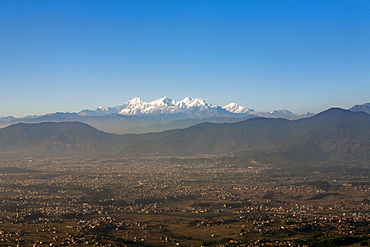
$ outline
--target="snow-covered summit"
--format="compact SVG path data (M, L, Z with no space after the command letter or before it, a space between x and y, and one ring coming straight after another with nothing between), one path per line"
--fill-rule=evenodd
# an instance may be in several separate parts
M166 96L164 97L163 97L159 99L152 101L151 103L155 105L166 105L171 106L169 105L174 105L175 102L177 102L173 100Z
M162 98L155 100L151 102L146 102L138 98L135 98L125 103L122 108L119 112L120 115L146 115L151 114L155 115L160 114L187 113L196 109L202 111L210 109L218 106L213 105L206 103L204 99L197 98L193 99L187 97L180 101L176 101L166 96Z
M138 116L151 115L172 114L181 113L186 114L190 117L205 117L228 116L243 116L250 115L268 117L283 117L291 119L296 119L298 116L287 110L274 110L270 112L257 112L245 106L240 105L236 103L231 103L225 106L214 105L206 102L203 98L194 98L186 97L178 102L166 96L150 102L147 102L138 97L135 97L120 106L110 107L104 105L99 107L95 110L86 110L79 112L79 116L101 116L113 114L118 114L124 116Z
M104 105L101 106L96 109L99 109L103 111L108 111L109 109L109 107Z
M231 103L227 105L222 108L230 112L238 114L249 113L251 113L255 111L252 109L247 108L249 107L243 106L238 105L240 104L235 103Z
M145 103L142 99L138 97L134 97L134 98L128 101L128 103L127 101L125 105L128 105L132 107L138 106L143 104L144 103Z

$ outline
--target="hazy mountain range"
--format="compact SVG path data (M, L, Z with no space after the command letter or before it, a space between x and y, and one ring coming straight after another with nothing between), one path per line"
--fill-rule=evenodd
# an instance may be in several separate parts
M150 102L146 102L136 97L122 105L113 107L101 106L94 110L85 110L75 113L64 113L58 112L40 116L30 116L21 118L7 117L0 118L0 126L4 127L16 123L37 123L49 121L55 122L72 121L76 121L83 122L95 127L100 130L121 134L126 133L144 133L152 131L160 131L190 126L202 122L227 123L231 123L258 116L273 118L297 119L314 115L310 113L303 115L298 115L293 113L288 110L275 110L268 112L257 112L245 106L238 105L237 103L231 103L225 106L219 106L208 103L203 99L198 98L194 99L187 97L180 101L176 101L166 97L161 98Z
M87 155L131 156L219 154L245 152L276 154L291 160L320 161L341 159L346 160L370 161L370 115L364 112L355 112L337 108L333 108L311 117L295 120L290 120L279 118L254 118L234 123L204 123L181 129L170 130L162 132L142 134L129 134L119 135L102 132L84 123L74 122L26 124L15 124L0 130L0 154L5 155L26 155L30 156L41 155L45 156L83 154Z
M350 108L349 110L354 111L360 111L365 112L370 114L370 103L366 103L361 105L356 105Z

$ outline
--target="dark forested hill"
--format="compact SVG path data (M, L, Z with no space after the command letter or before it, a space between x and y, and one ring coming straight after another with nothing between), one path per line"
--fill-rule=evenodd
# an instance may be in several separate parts
M0 130L0 152L5 153L36 155L61 155L73 153L95 152L98 153L109 151L116 143L119 138L118 135L106 133L98 130L86 124L78 122L64 122L60 123L44 122L46 123L28 124L15 124Z
M0 152L15 153L40 153L44 155L53 154L79 153L100 154L143 156L158 155L187 155L236 152L245 150L263 152L279 152L293 159L319 159L331 157L344 157L350 159L370 159L370 115L363 112L353 112L337 108L333 108L309 118L291 121L285 119L255 118L235 123L224 124L204 123L195 125L188 128L145 134L118 135L105 133L97 130L86 124L76 122L64 123L16 124L0 130Z
M370 147L370 115L362 112L351 112L343 109L333 108L309 118L292 121L283 119L256 118L236 123L226 124L222 124L202 123L188 128L152 134L150 137L142 139L129 145L122 145L121 152L126 154L141 155L159 154L166 155L185 155L198 154L231 152L243 150L257 151L280 150L287 150L294 149L298 147L319 150L326 152L334 152L336 156L345 153L350 154L354 153L363 155L368 154ZM125 136L121 137L125 140Z

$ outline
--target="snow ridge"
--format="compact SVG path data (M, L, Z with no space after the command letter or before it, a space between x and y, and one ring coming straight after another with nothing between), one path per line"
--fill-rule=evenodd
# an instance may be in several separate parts
M231 103L227 105L222 108L230 112L238 114L249 113L251 113L255 111L252 109L247 108L249 107L243 106L238 105L240 104L235 103Z
M217 106L206 103L205 100L199 98L193 99L187 97L180 101L176 101L166 96L162 98L149 102L142 101L140 98L134 98L124 104L118 114L123 115L153 115L164 114L185 113L195 109L202 111L217 107Z
M110 107L104 105L99 107L95 110L84 110L78 113L81 116L101 116L114 114L118 114L124 116L144 116L182 113L190 116L191 117L207 117L230 116L246 116L250 115L266 117L283 117L291 119L296 119L298 116L286 109L280 110L276 110L269 112L257 112L245 106L242 106L236 103L231 103L225 106L214 105L206 102L204 99L187 97L179 101L176 101L166 96L150 102L147 102L138 97L135 97L120 106Z

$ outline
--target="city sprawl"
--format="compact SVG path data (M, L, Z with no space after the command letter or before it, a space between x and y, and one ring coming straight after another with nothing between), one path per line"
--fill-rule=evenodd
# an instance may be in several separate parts
M139 158L90 158L75 156L68 158L1 159L0 172L0 246L7 246L171 246L288 246L368 245L370 240L370 195L369 168L354 166L318 166L310 169L273 166L252 160L236 161L231 158L211 156Z

